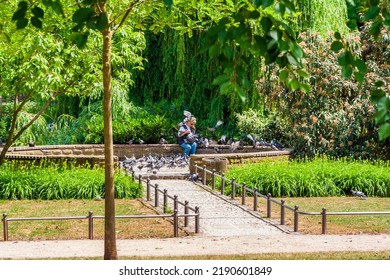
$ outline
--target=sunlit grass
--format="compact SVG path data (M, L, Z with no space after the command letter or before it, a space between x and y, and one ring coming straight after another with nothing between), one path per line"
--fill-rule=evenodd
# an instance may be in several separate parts
M53 201L39 200L0 200L0 213L6 213L8 218L47 217L55 217L88 216L89 211L93 211L93 216L104 216L104 200L99 201L89 200L57 200ZM32 221L9 221L9 240L57 240L88 239L88 221L84 218L79 220ZM169 238L173 236L173 227L172 223L164 218L160 218L130 219L125 218L116 220L117 239ZM156 213L150 206L138 200L116 199L116 215L155 215ZM96 219L94 222L94 239L103 239L104 235L104 219ZM182 236L188 234L181 230L178 235ZM0 227L1 233L3 230L2 223Z

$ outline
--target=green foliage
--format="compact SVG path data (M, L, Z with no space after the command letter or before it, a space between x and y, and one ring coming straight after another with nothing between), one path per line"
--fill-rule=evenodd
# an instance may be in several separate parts
M101 168L87 166L78 167L70 162L64 162L57 164L51 164L43 163L38 166L33 165L29 166L8 162L0 167L0 199L40 199L47 200L70 199L93 199L98 196L104 197L104 170ZM115 194L116 198L136 198L142 196L142 188L136 183L132 182L132 179L122 170L115 170Z
M287 127L288 123L279 117L277 113L265 115L262 109L257 111L250 109L241 114L237 113L235 114L236 118L236 127L238 131L243 135L244 140L248 134L256 136L256 139L262 139L269 142L272 140L276 140L281 143L285 145L287 138Z
M309 197L336 196L349 195L351 190L357 190L362 191L369 196L390 197L390 167L389 162L379 161L375 162L350 160L346 159L332 160L326 157L318 157L313 160L290 161L276 161L266 160L260 163L254 164L248 164L230 167L226 173L227 178L235 178L236 182L241 184L245 182L248 188L256 188L261 193L265 195L269 193L275 197L281 197L285 196L296 197ZM237 187L237 195L241 192ZM228 186L227 195L230 191Z
M360 4L364 12L364 20L367 21L366 27L370 36L366 39L374 38L376 43L380 46L383 39L388 42L389 34L390 20L389 5L388 1L366 1ZM338 62L342 69L342 74L344 78L351 78L353 72L353 77L361 84L363 83L367 70L367 63L356 54L354 52L350 45L337 32L335 35L335 40L332 45L332 51L337 52L343 50L338 57ZM375 121L378 126L379 124L378 134L380 141L390 137L390 98L383 87L385 84L383 79L389 76L385 76L384 78L377 78L374 82L376 88L372 89L371 94L371 99L377 106L377 112L375 116ZM384 48L379 50L385 58L389 52Z
M370 77L362 84L343 79L340 75L336 54L328 49L332 47L330 38L323 37L317 34L301 34L302 43L300 43L306 55L305 60L307 71L311 73L310 82L312 90L309 94L300 91L292 92L283 87L277 87L277 73L273 71L268 80L260 80L258 85L260 91L267 100L266 107L278 109L281 116L290 121L287 131L289 136L289 146L295 149L295 154L301 157L312 156L319 154L325 154L336 157L350 156L357 158L367 158L375 153L382 145L377 144L377 134L374 123L372 120L375 113L375 107L370 101L369 92L372 88L372 80L377 74L384 79L388 79L388 71L381 61L371 55L363 58L369 61L367 71ZM349 45L354 47L354 52L361 53L367 45L360 45L361 38L352 36L348 40Z
M348 13L347 12L348 1L342 0L295 0L297 10L300 14L298 16L298 26L299 30L306 32L317 32L323 35L329 32L338 32L344 35L347 35L349 31L346 24L347 18Z

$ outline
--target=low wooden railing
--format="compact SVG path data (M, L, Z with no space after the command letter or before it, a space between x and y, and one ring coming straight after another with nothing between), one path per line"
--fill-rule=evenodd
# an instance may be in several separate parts
M20 218L22 217L9 218L7 214L3 212L2 224L3 222L3 237L4 241L9 241L9 235L8 226L10 222L19 221L43 221L66 220L88 220L88 239L93 240L94 232L94 219L104 219L104 216L93 216L93 212L89 210L89 214L86 216L79 216L57 217L28 217ZM129 215L115 216L115 218L120 219L134 219L157 218L171 218L173 221L173 237L179 237L179 218L184 217L186 220L189 217L198 216L194 214L178 214L178 210L174 210L172 214L167 214L145 215Z
M188 200L183 202L179 200L177 195L171 196L166 189L161 190L158 184L152 184L150 179L148 177L146 180L140 175L136 178L135 174L136 173L132 172L132 177L134 181L138 179L138 184L146 184L146 200L150 202L154 202L153 206L157 209L161 209L164 214L169 212L172 206L173 210L178 212L182 208L184 213L179 216L184 217L184 227L189 227L189 218L194 217L194 228L195 233L200 233L200 215L199 206L191 207ZM152 193L155 195L152 198ZM192 211L192 214L189 213Z
M235 201L236 197L236 189L241 187L241 204L246 206L246 197L249 193L253 198L253 211L258 212L258 199L261 198L266 200L266 217L271 219L271 215L272 205L275 204L280 206L280 225L285 225L285 211L289 210L293 212L293 226L294 232L298 232L299 215L314 215L322 217L322 234L326 234L327 226L327 217L333 215L333 216L348 215L390 215L390 211L372 212L330 212L326 211L326 208L322 208L322 211L316 212L311 212L299 211L299 207L297 204L293 207L286 205L284 200L278 201L272 198L271 194L266 195L259 193L256 188L250 188L244 183L237 183L235 178L230 179L226 178L224 173L220 174L214 170L211 171L206 169L206 166L201 167L195 164L195 174L200 174L200 179L203 185L208 186L211 184L211 189L216 190L216 178L221 178L219 187L221 195L225 195L225 190L226 184L230 184L231 190L230 198ZM208 176L210 180L207 180Z

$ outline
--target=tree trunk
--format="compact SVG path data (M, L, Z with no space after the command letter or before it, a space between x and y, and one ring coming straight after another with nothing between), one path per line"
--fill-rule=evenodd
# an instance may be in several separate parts
M117 259L116 237L115 226L115 201L114 178L113 140L112 125L112 96L111 73L111 48L112 32L109 27L104 31L102 32L103 38L103 76L104 96L103 100L104 118L104 144L105 166L105 227L104 250L104 260L113 260Z

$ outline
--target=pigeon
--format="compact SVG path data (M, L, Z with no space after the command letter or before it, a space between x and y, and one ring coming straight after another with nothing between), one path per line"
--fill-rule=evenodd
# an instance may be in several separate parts
M251 141L254 149L255 147L256 149L256 147L259 143L256 138L256 135L254 135L248 134L247 136Z
M145 143L144 140L143 140L140 138L138 138L139 145L140 144L144 144Z
M208 148L210 144L209 145L209 141L206 137L203 141L203 146L206 148Z
M159 139L159 144L168 144L167 140L165 139L161 136L160 141Z
M211 128L209 127L208 126L208 130L213 132L214 131L220 126L224 123L223 122L222 120L218 120L215 126Z
M133 144L134 140L134 139L135 138L131 139L126 143L129 144Z
M352 195L360 197L360 199L365 200L367 198L365 194L363 192L359 191L351 190L351 193Z
M196 173L192 174L189 176L189 181L195 182L198 181L199 177L198 178L198 174L194 174Z
M236 151L239 146L240 146L241 142L242 141L235 141L237 142L233 142L230 146L230 151L232 152Z
M222 135L220 139L218 141L219 144L225 145L226 143L226 135Z
M277 150L281 150L283 148L282 144L281 144L274 140L272 140L271 143L271 147L275 147Z
M183 115L184 113L184 115L187 119L191 119L193 116L193 114L191 112L184 110Z

